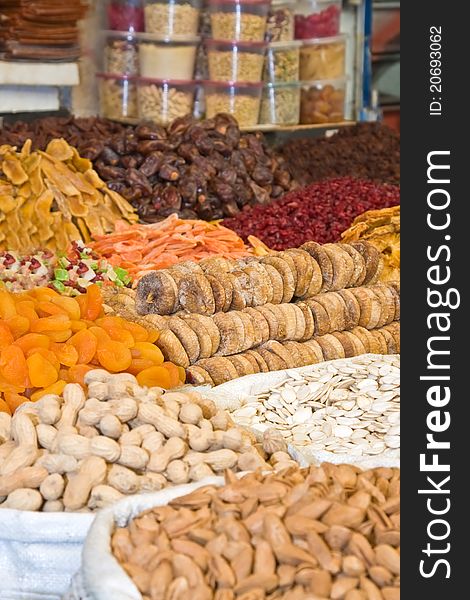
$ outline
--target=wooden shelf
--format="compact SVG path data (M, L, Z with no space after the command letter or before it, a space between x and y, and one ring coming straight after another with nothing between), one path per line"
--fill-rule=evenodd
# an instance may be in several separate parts
M241 128L241 131L246 132L254 132L258 131L263 132L274 132L278 133L289 132L299 132L313 130L323 130L336 129L356 124L356 122L351 120L352 121L343 121L335 123L323 124L317 124L297 125L287 126L265 125L259 125Z

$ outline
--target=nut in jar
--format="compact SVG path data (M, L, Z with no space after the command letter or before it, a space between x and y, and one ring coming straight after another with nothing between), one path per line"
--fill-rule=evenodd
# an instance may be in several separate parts
M212 81L226 81L261 82L266 44L262 42L249 43L243 42L226 42L211 39L205 41L205 46L207 51L209 76Z
M345 110L345 97L346 79L337 79L339 80L303 82L301 88L300 111L300 124L322 124L339 122L344 120Z
M209 8L212 34L212 38L222 40L250 41L252 42L264 40L266 29L267 16L270 3L269 0L209 0Z
M266 33L266 39L272 42L289 41L294 40L294 9L296 0L272 0L267 22Z
M336 37L306 40L304 41L300 50L300 79L304 81L326 79L336 79L344 76L345 72L346 48L346 36L341 35Z
M299 80L299 49L301 42L278 42L269 44L265 58L263 77L264 81L273 83L294 82Z
M204 94L207 118L212 118L219 113L229 113L237 120L240 127L249 127L257 124L259 115L262 85L256 83L206 82L204 85Z
M150 120L155 122L160 125L166 125L175 119L189 115L193 113L195 89L195 84L191 82L149 79L140 79L138 82L138 114L140 119Z
M118 74L139 75L139 55L136 41L131 34L119 35L108 36L104 53L105 71L109 73Z
M200 11L198 0L146 0L145 13L145 31L148 33L154 33L167 36L180 35L196 35L198 31Z
M259 124L281 125L279 126L294 125L299 124L300 94L299 83L275 84L269 84L264 87L261 103L260 117Z
M113 119L133 119L137 118L137 99L136 78L128 75L119 75L104 73L100 73L96 75L99 80L100 96L100 113L102 117Z

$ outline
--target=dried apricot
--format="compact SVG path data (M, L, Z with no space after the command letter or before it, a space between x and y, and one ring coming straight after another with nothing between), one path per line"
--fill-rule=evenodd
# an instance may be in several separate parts
M130 331L120 327L121 328L110 328L106 330L111 339L115 341L123 343L127 348L133 348L135 344L135 341Z
M71 320L71 325L70 327L73 333L75 333L81 330L86 329L87 329L87 324L80 320Z
M162 364L164 362L164 358L162 353L158 347L148 342L136 342L134 347L130 350L133 358L142 358L150 360L157 366Z
M181 382L181 383L185 383L186 379L186 370L182 367L178 366L179 378Z
M17 386L30 387L30 381L28 375L28 369L26 360L23 351L18 346L12 345L1 350L0 359L0 367L2 375L7 382Z
M117 372L126 371L131 364L132 358L130 350L125 345L120 342L114 341L100 343L96 352L99 363L105 369L111 372Z
M35 304L33 301L25 300L17 303L16 305L17 313L22 316L27 318L29 321L31 323L39 319L39 315L37 313L35 309Z
M59 296L59 293L52 289L47 287L38 287L28 291L28 294L33 297L37 301L48 301L52 299Z
M154 329L148 329L147 332L147 337L146 341L150 343L154 343L158 340L160 336L160 332L158 330Z
M76 349L78 353L78 363L83 364L89 363L93 358L97 350L98 342L95 336L87 330L81 330L73 335L67 342L68 344L72 344Z
M51 342L48 336L43 334L33 333L27 333L27 334L18 339L13 342L14 345L19 347L25 353L30 349L36 347L49 348Z
M153 361L143 358L133 358L130 365L126 371L132 374L136 375L142 371L151 367L155 365Z
M70 320L68 316L63 314L58 314L53 316L40 318L38 320L31 324L31 331L39 333L46 332L53 332L62 331L70 329Z
M78 359L79 357L78 352L74 345L70 344L56 343L52 343L50 348L58 360L60 364L70 367L78 363Z
M5 412L8 414L12 414L12 412L7 402L1 398L0 399L0 414L1 412Z
M162 366L155 366L146 369L140 372L136 377L139 384L144 387L161 387L167 389L171 388L171 377L169 371Z
M69 316L70 320L80 320L80 307L76 299L63 296L59 296L51 299L51 303L52 303L62 308Z
M8 292L6 290L0 289L0 318L5 320L11 318L17 314L15 303L12 295Z
M88 301L87 297L84 293L83 295L77 296L75 299L78 305L79 305L80 313L80 318L84 319L87 312Z
M11 333L12 333L14 338L17 339L26 334L30 329L30 322L28 318L20 315L16 315L6 321L6 323L10 329Z
M101 291L98 285L92 284L87 288L86 295L87 300L86 309L84 316L84 318L90 320L94 320L98 319L101 313L103 302Z
M14 342L14 338L12 333L9 327L4 321L0 321L0 348L4 348L10 345Z
M29 375L32 386L44 388L49 386L56 382L58 377L58 370L45 358L40 353L35 353L26 359Z
M177 366L170 362L165 362L161 365L169 372L170 376L170 380L171 382L169 387L174 388L172 387L177 387L180 383L179 371L178 370Z
M71 329L67 329L63 331L49 331L45 332L52 342L61 343L63 343L69 340L72 336L72 331Z
M33 402L35 402L44 396L48 394L61 395L67 383L65 380L59 380L54 383L46 388L35 392L31 395L30 400Z
M91 333L97 338L98 342L105 341L109 341L112 339L111 338L105 329L101 328L103 327L92 326L87 330Z
M146 329L140 325L123 319L122 327L130 332L136 342L144 342L148 341L148 333Z
M68 313L64 309L50 301L39 301L36 306L36 310L40 318L60 314L68 316Z
M59 380L63 380L67 382L69 382L69 369L67 369L63 368L59 370L59 375L58 373L59 379Z
M23 395L13 392L5 392L4 394L6 405L7 403L12 415L20 405L28 401L28 398Z
M107 316L100 318L96 320L96 325L106 330L110 328L120 328L124 326L125 320L121 317L112 315L114 316Z
M82 364L77 364L70 368L68 372L68 378L69 382L74 383L78 383L83 386L85 386L84 378L86 374L95 368L88 365Z
M48 349L37 347L38 348L33 348L29 350L26 354L26 359L35 354L39 354L49 362L53 365L57 372L59 371L60 367L60 363L55 353Z

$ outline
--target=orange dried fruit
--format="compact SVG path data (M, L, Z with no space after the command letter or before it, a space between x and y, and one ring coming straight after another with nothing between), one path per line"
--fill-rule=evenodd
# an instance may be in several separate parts
M97 350L98 344L97 338L89 330L81 330L73 335L67 342L68 344L72 344L76 349L78 353L78 363L83 364L89 363L93 358Z
M60 379L51 385L41 390L34 392L31 396L30 401L35 402L44 396L48 394L61 395L67 383L67 381ZM22 400L24 401L28 399Z
M26 359L35 354L39 354L49 362L53 365L57 372L59 371L60 367L60 363L55 353L50 350L45 348L37 347L38 348L33 348L29 350L26 354Z
M28 366L23 351L19 347L12 344L12 345L1 350L0 359L0 370L6 382L18 386L25 387L30 387L30 381L28 375Z
M154 343L158 340L160 336L160 332L158 330L154 329L148 329L147 332L147 337L146 341L150 343Z
M87 330L91 333L97 338L98 342L105 341L109 341L112 339L111 338L105 329L101 328L103 327L92 326Z
M143 358L133 358L130 365L126 371L134 375L138 375L140 372L153 366L155 366L153 361Z
M87 289L86 294L87 302L84 317L89 320L95 320L99 318L102 310L103 300L100 288L97 284L91 284Z
M0 349L6 347L10 345L14 342L14 338L12 333L8 325L4 321L0 321Z
M69 340L69 339L72 335L72 331L71 329L67 329L63 331L51 331L45 332L52 342L61 343L63 343Z
M69 382L69 369L61 368L58 375L59 379L64 381Z
M130 332L136 342L144 342L148 341L148 333L146 329L140 325L123 319L122 327Z
M105 369L111 372L115 372L126 371L131 364L132 358L130 350L122 343L117 341L101 342L96 352L99 363Z
M15 303L12 294L11 294L5 290L0 289L0 319L6 320L16 315L17 313Z
M52 343L50 348L56 357L60 364L65 366L70 367L78 363L78 359L79 357L78 352L74 345L70 344L58 343Z
M60 314L68 316L68 313L64 309L50 301L39 301L36 306L36 310L40 318Z
M70 320L80 320L80 306L75 298L71 298L64 296L59 296L51 299L51 303L56 305L62 308L69 316Z
M48 301L59 296L59 293L52 289L47 287L38 287L28 291L28 294L33 297L37 301Z
M16 315L6 321L6 323L10 329L11 333L12 333L14 338L17 339L29 332L30 326L30 322L28 318L20 315Z
M134 346L131 350L132 358L142 358L150 360L157 366L161 365L164 361L163 355L160 349L156 346L148 342L136 342Z
M38 320L31 324L31 331L39 333L46 332L53 332L62 331L70 329L71 322L68 316L63 314L58 314L53 316L40 318Z
M17 314L27 318L29 321L31 323L39 319L39 315L37 313L35 309L35 302L28 300L24 300L16 303Z
M170 386L171 388L176 387L180 384L180 380L178 368L176 365L170 362L165 362L161 365L169 372L170 376Z
M8 414L12 414L12 412L9 406L9 405L4 399L0 398L0 413L3 412L7 413Z
M75 333L81 330L86 329L87 329L87 324L84 322L80 320L71 320L71 325L70 327L72 332Z
M85 318L86 313L87 311L88 301L87 297L85 294L78 296L75 299L79 307L80 311L80 317L81 319Z
M114 328L119 328L123 327L126 322L122 317L116 316L106 316L100 318L96 320L96 325L106 330Z
M185 383L186 379L186 370L182 367L178 366L179 378L182 383Z
M30 348L38 347L49 348L51 342L48 336L43 334L33 333L27 333L27 334L18 339L13 342L13 345L18 346L25 354Z
M72 383L78 383L84 387L85 383L84 378L87 373L95 368L88 365L82 364L77 364L70 368L68 372L68 381Z
M7 403L12 415L20 405L28 401L27 397L14 392L5 392L4 394L6 405Z
M144 387L161 387L167 389L171 388L171 377L169 371L162 366L154 366L144 370L137 374L136 378L139 384Z
M58 377L58 370L45 358L40 353L35 353L26 359L30 381L33 386L36 387L44 388L49 386L56 382Z
M110 328L106 330L110 338L115 341L123 343L127 348L133 348L135 344L135 341L131 333L127 330L123 328Z

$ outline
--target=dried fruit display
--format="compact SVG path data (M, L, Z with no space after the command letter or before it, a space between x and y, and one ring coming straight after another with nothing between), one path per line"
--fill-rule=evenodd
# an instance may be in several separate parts
M0 251L0 281L9 292L17 292L30 290L36 287L50 287L65 295L74 296L86 292L86 288L93 283L100 285L123 287L130 285L131 280L126 270L118 266L114 267L106 260L98 255L80 241L73 242L68 253L61 256L55 254L50 251L41 251L31 255L20 255L14 252Z
M371 244L361 243L353 245L326 244L322 246L314 242L308 242L300 248L293 248L277 253L271 253L266 256L234 260L221 257L208 258L197 263L186 261L170 268L148 273L139 281L135 300L137 313L167 315L181 310L205 315L263 305L267 303L278 304L289 302L295 297L301 299L311 298L320 292L331 291L375 283L378 279L382 268L380 254Z
M253 247L247 247L235 233L217 223L213 224L200 220L181 220L174 213L159 223L142 225L137 224L130 226L117 224L115 233L95 237L97 241L90 243L91 248L108 259L112 264L126 269L136 280L151 271L166 268L188 260L197 261L216 256L232 259L249 256L254 252L260 254L268 252L262 243L253 238Z
M348 465L325 464L304 469L293 467L280 474L251 473L239 479L228 471L222 487L206 486L173 500L166 506L159 506L137 515L123 526L116 525L109 544L114 556L142 594L142 599L173 597L231 599L296 599L399 600L400 593L400 469L378 468L365 471Z
M397 354L400 350L400 330L398 321L370 331L360 326L351 329L313 337L305 342L286 341L282 342L269 341L251 350L223 357L217 356L205 359L201 359L187 369L187 379L189 383L219 385L236 378L257 373L275 371L306 366L332 360L357 356L370 353L375 354Z
M383 258L384 268L380 277L382 281L396 280L400 278L400 206L385 209L368 211L356 218L350 228L341 234L342 241L349 243L359 241L366 241L374 245L381 253Z
M77 384L67 384L61 392L50 394L11 416L0 413L0 508L50 512L93 511L117 501L126 495L155 491L173 485L196 481L230 469L234 471L280 469L295 464L285 451L273 452L259 449L252 434L234 425L228 414L194 391L165 393L159 388L147 389L146 384L128 373L115 375L102 370L92 370L85 375L86 391Z
M83 384L85 374L98 366L112 372L128 372L136 375L142 385L167 387L175 387L184 382L184 370L164 360L162 353L154 344L159 334L154 328L148 329L117 316L104 316L102 295L99 287L95 283L87 288L86 294L73 298L62 296L57 292L48 288L37 288L17 295L0 289L0 390L4 402L2 406L4 411L13 412L21 404L30 400L34 402L45 395L60 394L68 381Z
M276 153L282 156L288 169L295 181L304 186L320 180L346 176L361 179L367 179L383 183L400 184L400 136L395 131L380 123L359 123L359 124L341 129L334 135L330 137L313 137L288 140L276 149Z
M239 406L230 413L236 423L249 428L272 439L280 439L296 446L302 451L323 451L355 457L379 455L390 458L400 458L400 359L398 355L380 356L368 354L353 358L336 360L301 369L287 370L281 381L274 382L250 396L245 396Z
M33 147L44 149L52 137L63 137L79 150L80 155L92 161L95 169L112 190L120 194L134 206L143 222L155 222L175 212L184 219L202 219L210 221L235 214L245 206L269 201L282 196L292 185L291 177L283 165L283 159L278 158L269 150L262 134L242 134L235 119L229 115L220 114L200 122L189 117L176 120L166 128L150 123L142 123L135 127L120 125L104 119L61 119L47 118L28 123L17 123L0 130L0 142L19 145L29 138L33 139Z
M26 141L19 153L13 146L0 146L0 218L2 225L0 232L0 246L7 250L22 252L33 252L38 248L66 251L71 241L83 239L86 243L90 238L90 231L100 234L113 230L115 222L121 218L129 222L137 221L137 217L128 202L117 193L108 188L93 169L90 161L80 156L75 148L70 146L62 139L54 139L47 146L46 151L31 151L31 141Z
M303 243L313 240L320 243L339 241L341 233L350 226L355 217L366 211L394 206L400 204L400 191L398 186L376 183L349 178L341 178L314 183L307 187L292 191L277 201L265 206L250 207L232 218L225 219L222 224L233 230L245 240L250 235L256 236L270 248L276 250L299 246Z

